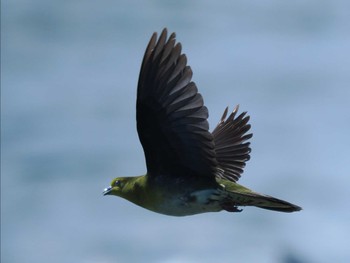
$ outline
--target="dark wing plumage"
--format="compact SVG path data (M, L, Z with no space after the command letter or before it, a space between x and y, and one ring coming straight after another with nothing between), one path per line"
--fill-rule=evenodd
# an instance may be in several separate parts
M141 68L138 85L137 96L137 128L140 140L144 150L149 177L159 174L182 176L180 175L196 175L214 177L217 165L212 134L208 131L209 127L207 120L208 110L203 104L203 98L198 92L195 83L191 81L192 72L187 63L187 57L181 53L181 43L176 43L174 32L167 40L167 30L164 28L157 42L157 34L154 33L146 49Z
M245 116L246 112L241 113L236 119L235 117L238 110L238 106L236 106L231 114L226 119L228 108L226 108L220 121L212 133L214 138L216 155L217 160L219 164L219 167L223 169L223 172L218 175L219 176L235 182L239 180L245 166L245 162L249 160L251 150L249 146L251 142L244 142L252 137L252 134L246 134L249 130L251 126L248 124L249 116Z

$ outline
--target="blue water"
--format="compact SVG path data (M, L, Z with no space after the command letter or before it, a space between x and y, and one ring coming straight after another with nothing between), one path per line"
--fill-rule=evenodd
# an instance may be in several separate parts
M252 262L271 263L350 262L350 193L350 158L350 5L348 1L228 1L34 1L4 0L2 4L1 151L1 262L68 262L167 262ZM145 174L145 164L135 125L135 102L137 78L144 49L152 33L165 27L176 32L194 72L194 78L210 112L210 124L213 129L227 104L232 107L239 103L242 111L248 110L254 134L252 141L252 157L240 182L257 191L276 196L302 206L304 210L300 213L284 214L246 207L241 214L220 213L178 218L155 214L115 197L102 197L101 192L115 176Z

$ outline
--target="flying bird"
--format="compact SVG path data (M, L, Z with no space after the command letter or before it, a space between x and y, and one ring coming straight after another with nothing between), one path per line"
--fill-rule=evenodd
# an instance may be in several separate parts
M250 158L251 149L249 140L252 136L250 131L249 117L246 112L239 114L237 105L230 114L227 107L214 131L209 132L208 115L208 110L204 105L203 99L192 79L192 70L187 64L186 55L181 52L181 44L176 42L174 32L167 38L167 29L163 29L159 37L154 33L149 42L144 55L140 72L137 91L136 115L138 136L143 147L148 172L144 175L133 177L121 177L113 179L109 187L104 190L103 194L118 196L149 210L159 213L172 216L185 216L208 212L217 212L221 211L236 212L242 211L239 207L252 206L282 212L292 212L302 210L299 206L273 197L255 192L237 183L242 174L246 163Z

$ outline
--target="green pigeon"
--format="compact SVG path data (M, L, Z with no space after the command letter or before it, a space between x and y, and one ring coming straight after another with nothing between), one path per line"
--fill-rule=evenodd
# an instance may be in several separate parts
M228 115L227 107L214 131L209 132L208 117L208 110L204 105L202 96L198 91L195 83L191 81L192 71L188 65L186 55L181 53L181 43L176 43L175 32L167 38L167 29L164 29L157 40L156 32L152 35L145 52L140 72L137 91L136 117L138 136L143 147L148 172L144 175L133 177L121 177L113 179L110 186L104 190L103 194L118 196L149 210L159 213L172 216L184 216L210 212L218 212L224 210L230 212L240 212L242 206L252 206L282 212L292 212L302 210L299 206L273 197L255 192L237 183L250 156L251 149L249 140L252 136L250 131L249 116L244 112L238 115L238 106Z

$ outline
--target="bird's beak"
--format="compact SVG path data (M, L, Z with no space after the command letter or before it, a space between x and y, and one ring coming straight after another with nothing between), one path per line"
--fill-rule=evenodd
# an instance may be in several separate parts
M103 194L104 196L109 194L111 192L112 188L110 185L109 187L105 188L103 192Z

